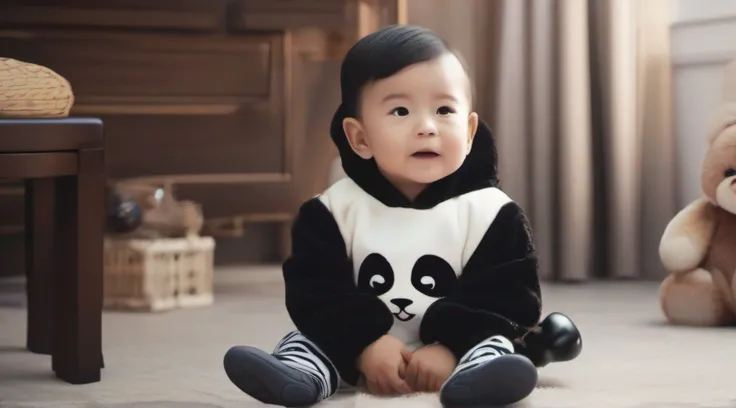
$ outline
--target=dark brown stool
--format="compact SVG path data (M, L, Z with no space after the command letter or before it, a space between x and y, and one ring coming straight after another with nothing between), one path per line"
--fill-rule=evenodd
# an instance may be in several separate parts
M105 211L105 167L102 121L94 118L63 118L59 119L0 119L0 178L23 179L26 187L25 198L26 273L27 277L27 348L32 352L52 355L52 367L58 378L73 384L99 382L102 364L101 327L103 299L103 242Z

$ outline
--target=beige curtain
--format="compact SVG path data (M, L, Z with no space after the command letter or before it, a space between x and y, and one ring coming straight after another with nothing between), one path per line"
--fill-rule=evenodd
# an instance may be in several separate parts
M658 240L667 223L676 211L674 135L671 122L672 102L669 45L669 0L408 0L408 22L433 28L457 46L469 62L477 89L479 113L493 126L499 146L502 187L528 211L542 260L541 267L545 280L582 281L598 277L660 279L664 274L657 255Z
M672 100L670 78L668 0L494 0L475 3L487 24L476 23L478 35L488 40L484 53L476 62L476 73L482 65L489 67L490 74L479 86L478 94L484 96L480 107L492 123L498 138L503 188L526 208L531 219L542 261L542 274L547 279L579 281L597 277L640 278L660 278L663 274L657 254L658 241L666 224L676 211L674 168L674 136L671 123Z

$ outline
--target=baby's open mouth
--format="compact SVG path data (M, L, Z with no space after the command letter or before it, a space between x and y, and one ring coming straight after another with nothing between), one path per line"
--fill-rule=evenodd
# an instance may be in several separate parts
M412 157L419 158L434 158L439 156L439 154L435 152L428 150L424 150L416 152L412 155Z

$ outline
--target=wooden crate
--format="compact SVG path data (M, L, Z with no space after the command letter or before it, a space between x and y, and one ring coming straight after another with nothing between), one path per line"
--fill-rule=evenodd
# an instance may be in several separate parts
M213 262L215 242L211 237L192 236L185 238L142 239L105 238L105 251L104 304L106 309L114 309L152 311L163 311L178 308L204 306L210 305L214 302L213 287Z

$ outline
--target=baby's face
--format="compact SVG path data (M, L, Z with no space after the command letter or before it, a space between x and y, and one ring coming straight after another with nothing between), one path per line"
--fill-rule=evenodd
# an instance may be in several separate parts
M471 111L471 101L469 81L462 65L454 55L448 54L435 60L410 66L388 78L371 84L363 90L361 102L361 120L345 124L346 131L356 152L364 158L374 157L380 169L387 178L398 185L425 185L452 174L461 166L468 152L477 127L477 115Z

